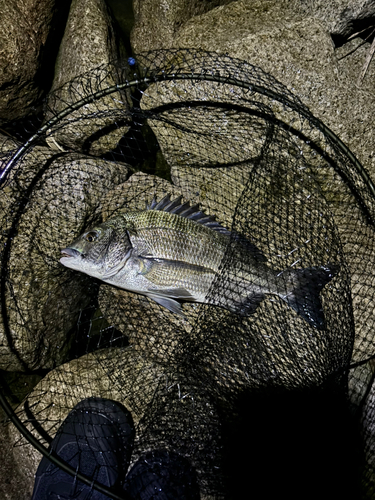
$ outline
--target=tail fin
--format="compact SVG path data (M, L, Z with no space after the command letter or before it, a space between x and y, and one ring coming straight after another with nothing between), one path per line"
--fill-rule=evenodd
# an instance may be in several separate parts
M324 266L319 266L302 269L289 270L284 272L280 275L280 280L283 280L283 285L280 289L286 290L284 292L278 291L279 298L281 298L311 325L320 330L324 329L325 325L324 320L324 316L320 293L324 286L331 281L338 272L340 267L337 263Z

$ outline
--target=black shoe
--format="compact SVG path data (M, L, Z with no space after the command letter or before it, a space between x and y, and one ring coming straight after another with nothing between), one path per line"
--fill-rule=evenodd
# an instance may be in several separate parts
M82 401L71 411L59 429L51 444L51 448L66 462L81 473L107 487L118 487L125 476L129 464L134 438L134 427L131 415L120 403L100 398L90 398ZM44 456L37 470L32 500L63 500L67 499L82 500L104 500L108 497L66 473Z
M200 500L200 495L197 480L197 476L195 470L188 461L177 453L159 450L147 453L136 462L127 475L124 487L125 491L135 500Z

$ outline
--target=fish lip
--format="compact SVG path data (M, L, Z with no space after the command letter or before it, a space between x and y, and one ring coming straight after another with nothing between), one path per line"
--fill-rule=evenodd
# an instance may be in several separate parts
M77 250L73 248L69 248L69 247L61 250L61 254L62 254L64 258L69 258L82 256L82 254Z

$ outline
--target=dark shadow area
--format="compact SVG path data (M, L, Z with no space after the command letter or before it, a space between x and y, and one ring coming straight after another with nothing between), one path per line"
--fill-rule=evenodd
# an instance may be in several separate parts
M14 408L20 404L23 399L27 396L37 384L48 372L48 370L41 370L30 372L19 372L0 370L0 385L1 391L7 398L9 402Z
M129 56L132 54L132 50L130 42L130 36L134 23L134 15L133 11L132 0L106 0L107 5L109 6L115 20L119 29L126 51Z
M54 76L55 63L60 46L64 33L66 24L69 14L71 4L71 0L67 0L63 2L57 2L57 6L54 13L51 24L51 28L45 44L41 49L40 57L41 63L39 67L39 70L35 76L35 83L45 94L50 90Z
M351 416L346 398L336 391L307 389L301 392L283 391L267 391L261 394L242 394L237 400L234 420L227 420L224 426L225 446L223 470L227 479L228 498L260 498L271 499L276 498L301 499L343 499L354 500L359 498L359 481L360 469L363 459L361 452L362 445L357 426Z
M41 127L44 117L43 102L41 104L34 106L31 112L30 116L20 119L0 124L0 133L17 141L22 142L26 141L28 139Z
M358 33L358 37L367 42L372 43L375 36L375 17L370 17L368 18L354 20L351 27L350 32L346 35L332 34L331 36L333 41L336 48L340 47L345 44L352 35Z
M140 171L152 175L156 175L170 181L170 167L166 161L162 153L157 139L151 128L147 123L148 113L143 113L139 107L139 94L136 92L132 97L134 107L131 113L132 117L132 121L128 122L130 126L129 130L121 139L117 147L102 157L106 160L125 163L132 167L133 171Z

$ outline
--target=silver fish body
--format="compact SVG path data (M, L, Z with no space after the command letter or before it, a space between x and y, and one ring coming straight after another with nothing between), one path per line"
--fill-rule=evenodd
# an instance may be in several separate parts
M218 305L241 315L248 315L254 312L266 294L275 294L285 301L312 325L320 329L324 327L324 318L319 294L321 290L333 277L338 269L338 265L312 267L307 269L291 269L281 272L273 271L268 265L265 257L252 243L242 240L199 210L198 206L191 207L188 203L181 204L181 196L172 202L168 196L158 203L154 200L148 209L123 212L84 233L67 248L63 249L60 261L64 266L83 272L114 286L145 295L177 314L182 314L180 300ZM226 289L220 293L211 292L214 280L222 275L221 266L229 251L233 264L226 271Z

